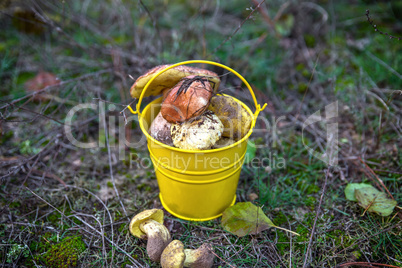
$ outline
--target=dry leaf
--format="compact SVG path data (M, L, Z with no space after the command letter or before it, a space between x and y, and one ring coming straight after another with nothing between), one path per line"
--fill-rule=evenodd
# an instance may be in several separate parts
M222 217L221 224L225 230L234 234L240 237L244 236L248 234L257 234L271 227L277 228L298 235L300 235L296 233L291 231L274 225L272 221L265 215L261 208L256 206L249 202L240 202L235 205L226 209L223 213Z
M269 228L274 226L271 220L267 218L262 209L249 202L240 202L235 205L226 209L223 214L221 223L224 229L240 237L244 236L248 234L257 234Z
M41 71L33 78L27 81L25 85L26 89L30 91L38 91L48 86L58 85L61 81L57 78L57 76L51 73L47 72L43 72Z
M359 203L359 205L370 212L373 212L385 217L390 215L393 211L397 203L395 200L389 199L386 193L379 191L373 187L372 188L368 187L363 188L355 190L355 194L356 198Z
M34 78L33 78L29 80L25 83L25 88L29 91L38 91L48 86L58 85L61 81L54 74L47 72L40 71ZM41 93L36 95L32 98L35 100L40 101L48 100L52 98L52 96L44 93Z
M364 187L374 188L372 185L364 183L349 183L346 187L344 192L345 192L346 199L352 201L357 201L356 197L355 196L355 190L357 189L366 188Z

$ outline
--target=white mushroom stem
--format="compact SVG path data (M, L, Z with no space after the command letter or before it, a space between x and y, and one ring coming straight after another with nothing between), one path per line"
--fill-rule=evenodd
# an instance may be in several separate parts
M184 267L197 268L211 268L213 264L214 260L214 256L212 248L209 244L202 244L199 248L194 250L192 249L185 249L184 252L186 256L185 262L184 263Z
M147 234L148 243L147 244L147 252L151 260L156 261L160 261L161 254L165 248L171 241L171 237L169 232L167 228L162 224L154 220L150 219L142 223L141 223L139 227L143 232Z

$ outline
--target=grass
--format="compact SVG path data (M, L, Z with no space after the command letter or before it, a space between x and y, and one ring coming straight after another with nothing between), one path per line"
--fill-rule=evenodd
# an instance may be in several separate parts
M257 122L257 129L251 137L255 144L262 145L255 153L255 157L266 160L259 165L247 164L243 166L237 191L237 202L253 200L276 225L300 233L297 237L273 228L256 235L238 237L223 230L219 219L205 222L187 222L165 213L165 223L174 238L182 241L186 248L196 248L205 242L210 242L216 254L214 267L332 267L353 262L380 263L400 267L402 256L401 212L398 207L390 217L383 217L366 212L354 202L345 200L344 189L349 182L366 182L376 186L379 178L400 205L402 199L401 184L401 63L400 42L375 32L364 14L369 8L371 18L380 30L402 37L402 23L396 12L396 2L356 1L350 3L327 1L300 3L273 1L261 5L273 22L273 29L254 3L239 1L159 1L153 5L145 1L58 1L43 3L32 1L31 5L16 1L0 5L0 80L0 208L0 264L5 267L62 267L57 258L78 267L160 267L147 257L145 241L133 237L128 231L129 219L142 210L161 206L158 196L159 191L153 168L145 145L134 149L118 146L124 137L133 144L144 137L135 118L124 128L120 111L132 101L129 92L132 80L156 65L191 59L204 59L218 61L240 72L251 84L259 102L268 104ZM336 167L329 167L306 150L306 146L322 153L326 147L326 122L318 122L303 129L303 124L309 116L318 111L325 117L325 106L338 100L339 161ZM24 85L41 71L57 74L62 85L46 88L47 99L34 98ZM253 107L247 92L233 75L211 67L220 74L224 90ZM87 149L75 147L65 135L66 115L78 104L94 104L76 113L72 134L76 140L100 145ZM104 103L105 119L99 115ZM113 110L107 102L116 103ZM279 10L282 15L274 19Z

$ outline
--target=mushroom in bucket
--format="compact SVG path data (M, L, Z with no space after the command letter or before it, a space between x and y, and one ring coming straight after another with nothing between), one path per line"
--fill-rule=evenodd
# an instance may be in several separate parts
M137 79L131 88L131 94L135 99L140 96L145 84L154 79L149 87L152 89L143 96L164 94L160 112L152 122L149 133L155 139L167 145L188 150L202 150L218 148L232 144L243 137L248 131L251 125L252 119L245 109L229 97L217 95L217 91L220 84L220 80L217 74L208 70L186 66L177 66L168 70L154 78L155 74L170 65L161 65L150 70L145 74Z

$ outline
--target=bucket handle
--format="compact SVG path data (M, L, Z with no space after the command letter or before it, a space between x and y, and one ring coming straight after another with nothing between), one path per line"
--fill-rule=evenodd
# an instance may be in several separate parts
M255 121L257 118L259 113L263 110L264 110L267 105L267 103L265 103L262 107L258 103L254 93L251 87L244 77L242 76L237 72L231 68L222 64L216 62L204 60L188 60L190 61L185 61L174 64L158 72L155 76L151 78L145 86L141 93L140 97L137 104L136 105L136 111L133 110L129 104L127 107L133 114L138 114L138 116L141 116L140 107L146 91L156 77L168 70L181 65L185 65L195 63L201 63L213 65L220 67L229 71L233 73L239 78L240 78L245 85L246 85L249 90L254 102L256 110L254 114L254 118L253 122L255 125Z

